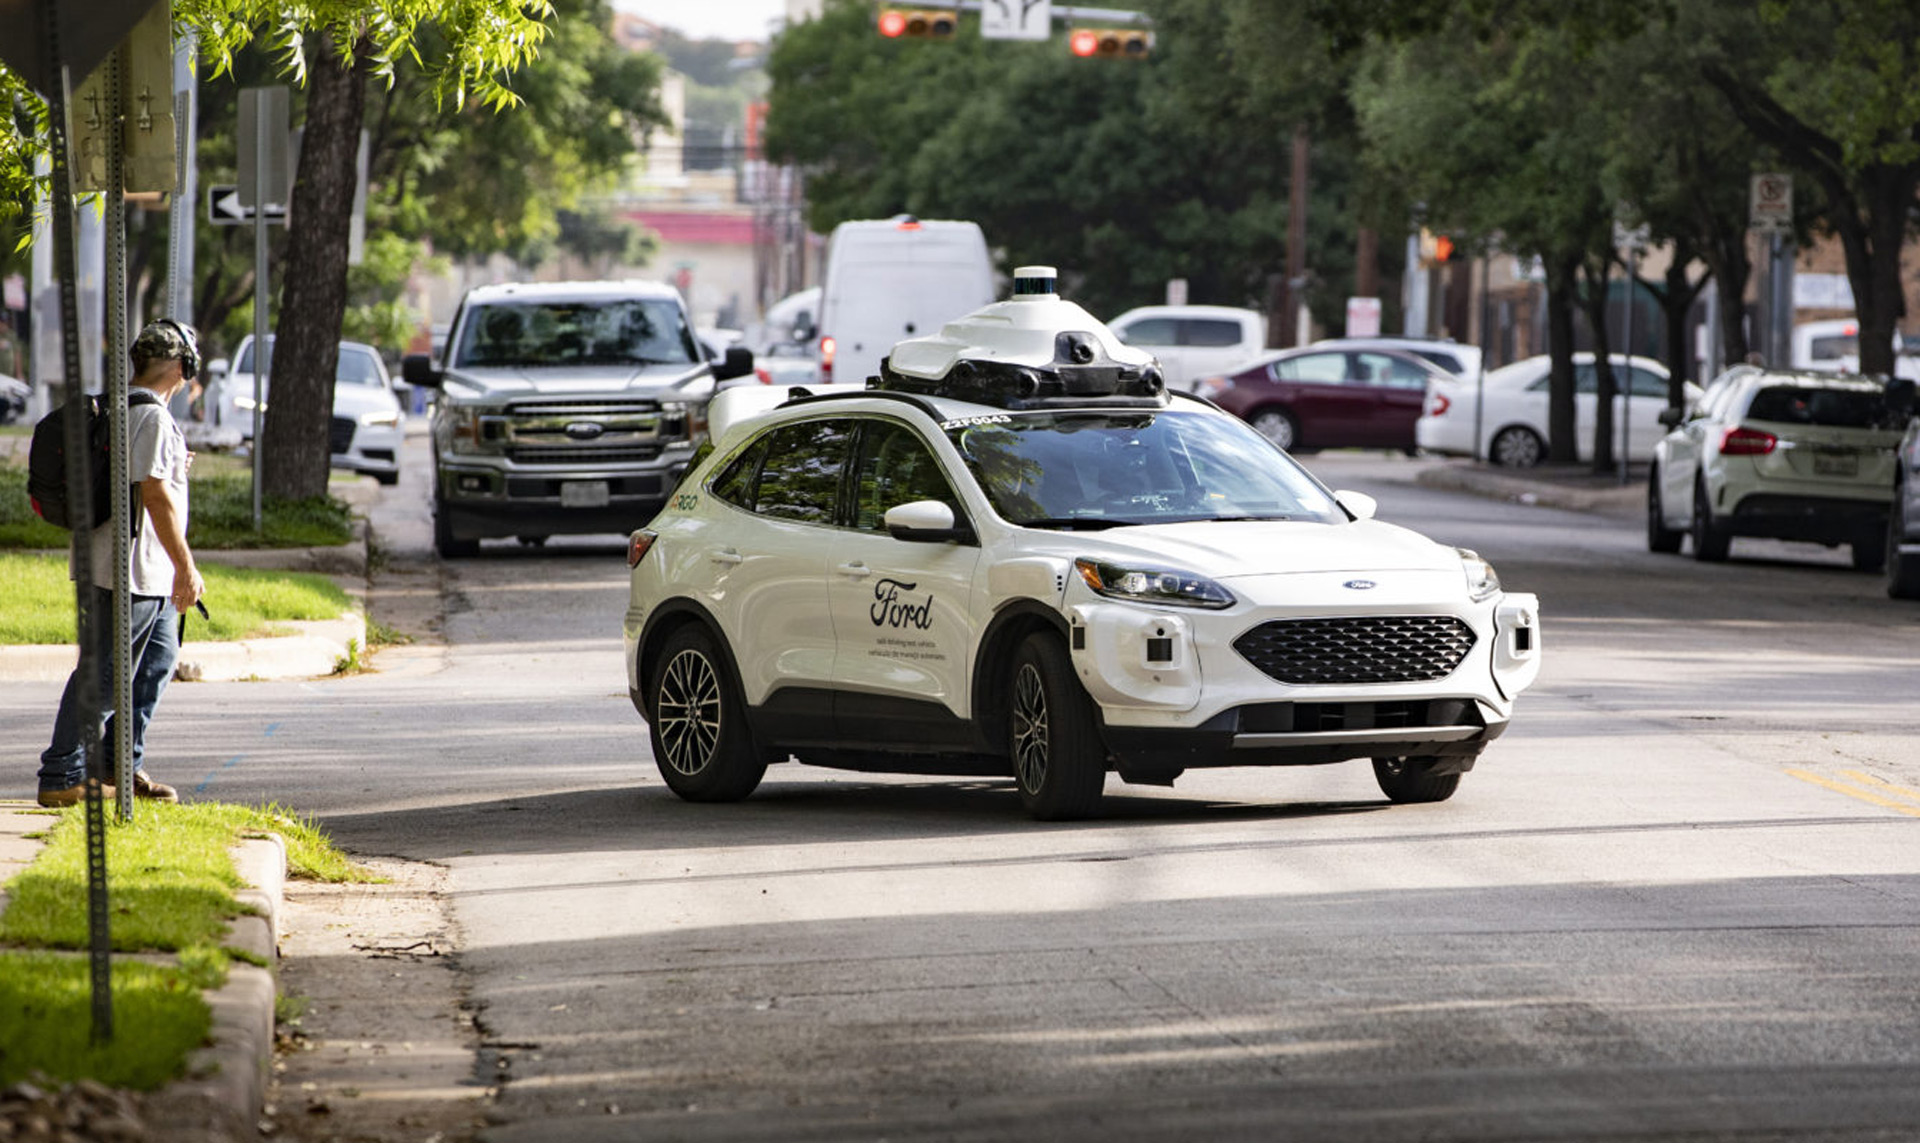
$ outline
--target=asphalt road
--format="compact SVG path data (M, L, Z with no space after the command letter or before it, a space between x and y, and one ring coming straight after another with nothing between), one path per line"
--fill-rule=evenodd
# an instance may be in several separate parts
M1738 541L1726 566L1645 553L1638 523L1429 491L1405 483L1420 461L1335 455L1310 462L1331 483L1377 494L1384 517L1487 554L1510 587L1542 596L1547 667L1500 740L1447 804L1389 807L1364 765L1190 774L1173 791L1111 784L1103 820L1053 826L1028 822L1009 783L874 778L780 765L744 804L681 804L659 781L620 669L623 550L615 540L497 548L441 569L426 553L417 469L388 500L383 597L402 611L445 591L444 641L382 653L380 674L303 683L181 685L169 693L150 737L150 767L191 796L281 802L319 817L348 849L447 864L469 986L488 1040L478 1073L504 1080L489 1140L1090 1140L1895 1139L1920 1137L1920 757L1915 745L1920 608L1890 602L1839 551ZM58 688L19 684L0 694L9 786L25 792Z

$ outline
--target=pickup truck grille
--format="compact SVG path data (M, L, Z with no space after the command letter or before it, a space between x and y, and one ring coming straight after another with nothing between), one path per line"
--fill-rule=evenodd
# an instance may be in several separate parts
M667 444L688 439L686 416L679 408L665 409L656 401L603 398L528 399L510 405L503 416L486 419L485 435L501 442L506 458L517 464L529 466L601 466L646 463L656 459Z
M1455 670L1476 642L1472 629L1458 618L1442 616L1365 616L1273 621L1261 625L1242 635L1232 645L1247 661L1277 681L1292 684L1344 684L1430 681L1441 679Z

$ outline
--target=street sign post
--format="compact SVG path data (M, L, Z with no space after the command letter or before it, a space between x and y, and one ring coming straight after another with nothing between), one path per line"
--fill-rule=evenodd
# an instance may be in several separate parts
M981 8L981 36L987 39L1045 41L1050 37L1052 16L1050 0L983 0Z
M1752 175L1750 186L1750 229L1764 233L1790 233L1792 228L1793 200L1792 178L1790 174L1774 172Z

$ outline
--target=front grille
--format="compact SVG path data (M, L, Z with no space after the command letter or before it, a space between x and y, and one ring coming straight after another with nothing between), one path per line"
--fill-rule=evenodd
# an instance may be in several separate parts
M331 453L346 453L351 446L356 427L355 419L341 417L331 417L329 427L329 444Z
M1476 641L1472 629L1457 617L1379 616L1268 621L1243 635L1232 645L1248 662L1277 681L1292 684L1344 684L1430 681L1443 678L1456 669Z
M660 455L661 449L657 446L576 447L560 446L518 446L508 450L507 456L516 463L526 465L617 465L652 461Z
M515 464L533 466L638 466L656 461L668 443L689 439L687 417L681 408L666 409L657 401L615 397L583 398L531 398L510 404L504 416L483 419L483 436L500 443L507 458Z

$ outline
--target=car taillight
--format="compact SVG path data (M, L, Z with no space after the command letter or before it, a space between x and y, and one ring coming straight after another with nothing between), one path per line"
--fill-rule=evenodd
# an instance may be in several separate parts
M627 566L631 569L637 567L638 563L644 558L657 538L657 534L645 529L634 531L630 536L626 559Z
M829 335L821 338L819 344L819 368L822 381L831 382L836 348L835 338Z
M1434 392L1429 395L1427 403L1426 415L1434 417L1442 416L1447 412L1451 405L1450 399L1442 393Z
M755 367L755 375L760 383L765 384L771 384L771 376L768 370L764 367Z
M1772 452L1778 444L1778 439L1775 435L1761 431L1742 427L1735 427L1727 430L1722 439L1720 450L1722 455L1743 456L1764 455Z

